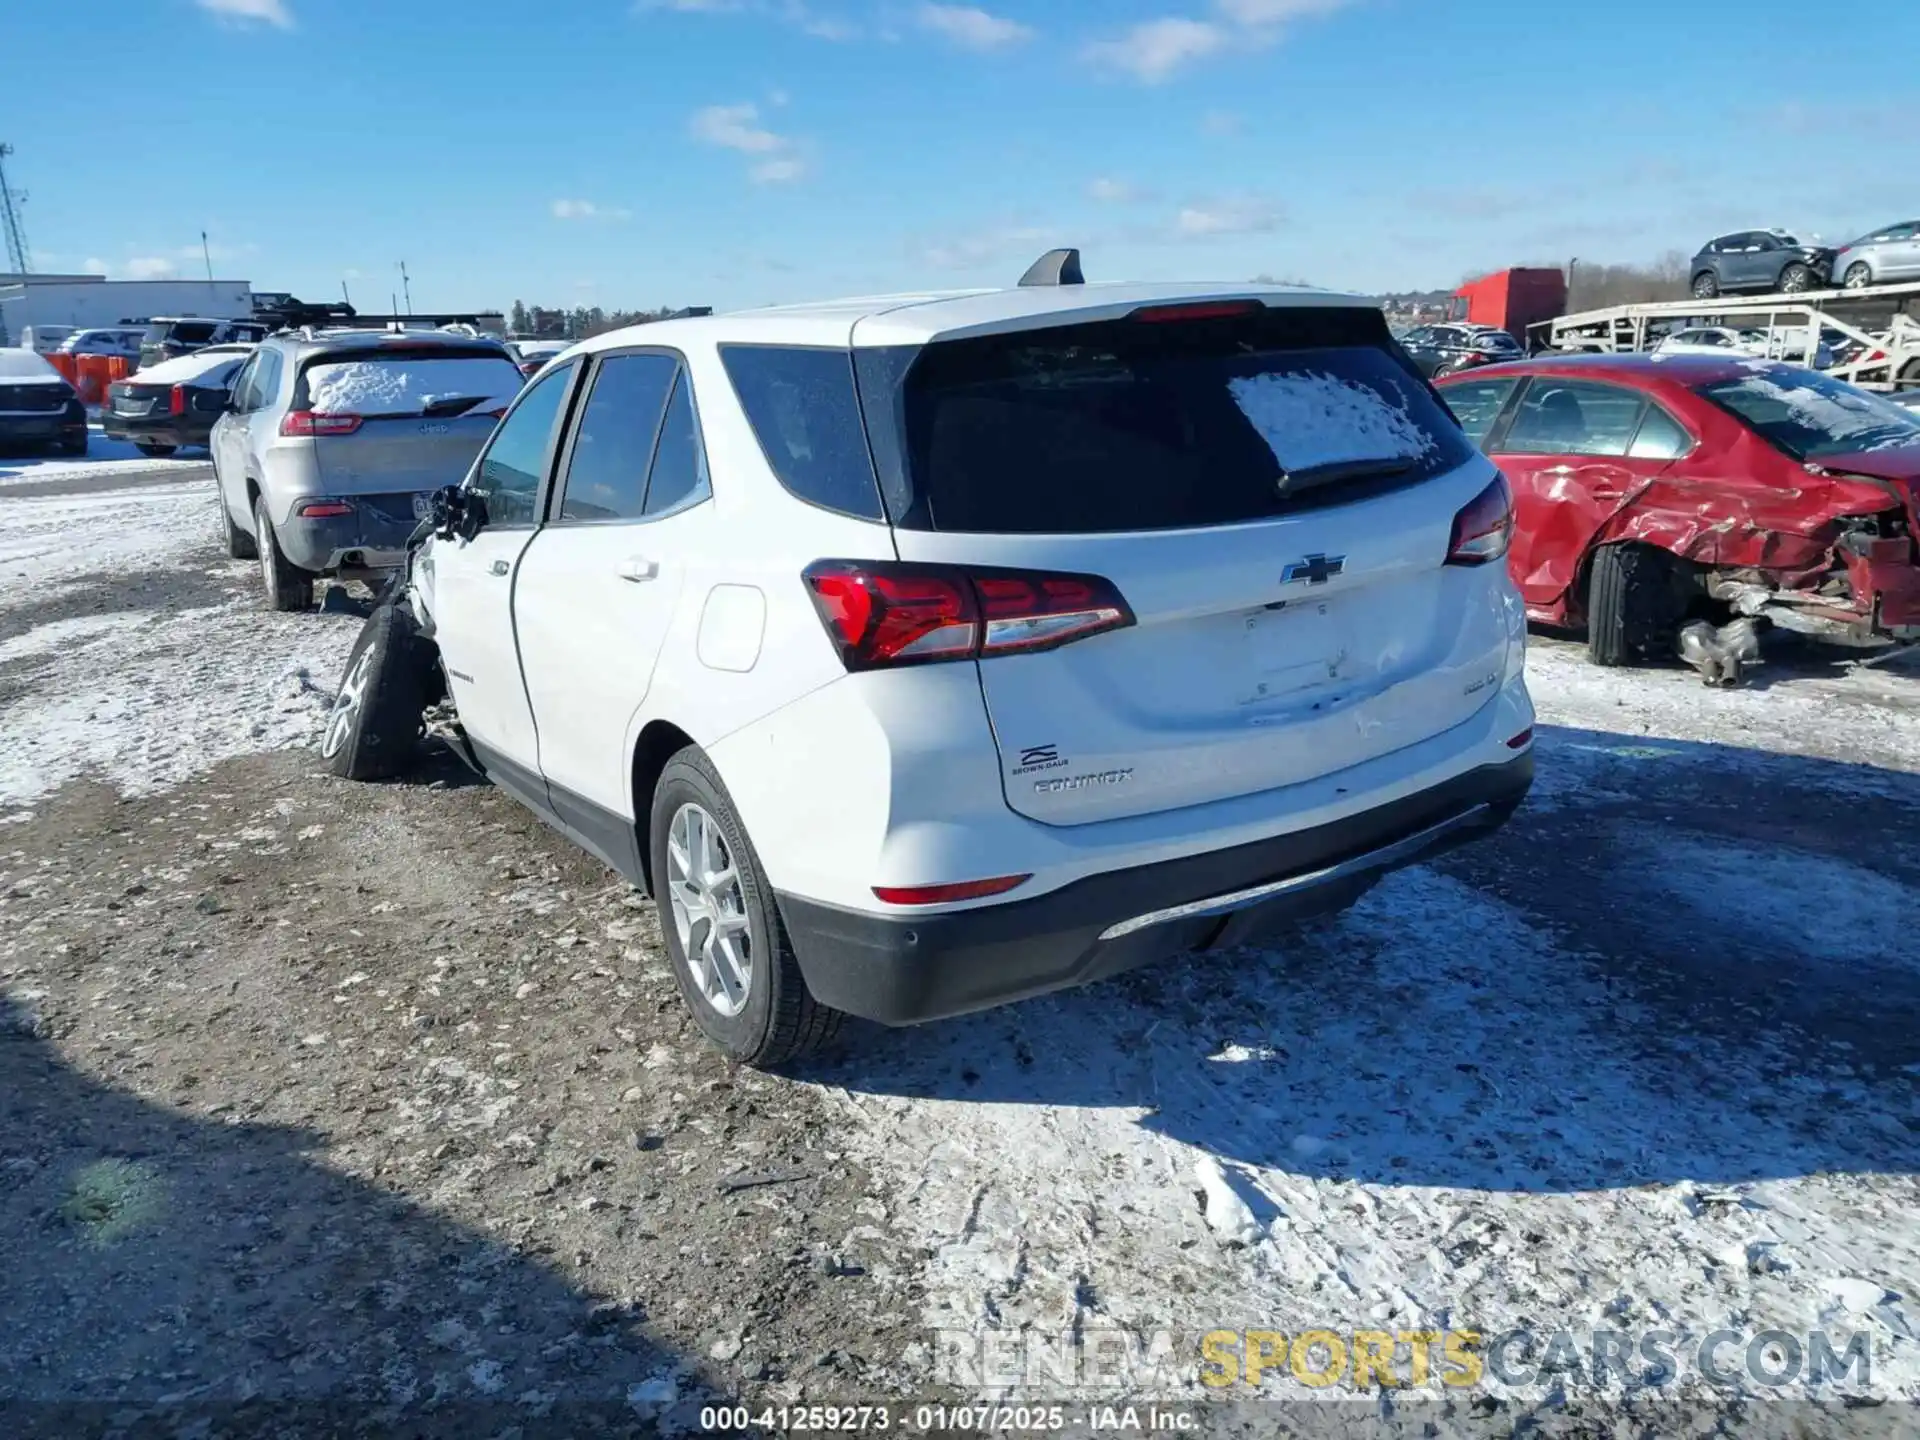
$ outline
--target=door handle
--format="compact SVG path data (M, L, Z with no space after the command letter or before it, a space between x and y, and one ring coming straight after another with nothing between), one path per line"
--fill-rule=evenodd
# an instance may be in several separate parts
M510 568L509 562L503 559L495 559L490 566L490 573L497 577L508 575Z
M621 562L618 571L621 579L635 583L648 581L658 577L658 563L645 557L632 556Z

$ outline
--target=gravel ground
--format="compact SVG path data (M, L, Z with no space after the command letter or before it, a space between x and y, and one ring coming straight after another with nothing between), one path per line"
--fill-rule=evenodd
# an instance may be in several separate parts
M443 754L405 784L356 787L321 776L310 750L356 607L273 618L210 541L211 494L198 472L174 470L115 490L89 474L0 497L0 1276L0 1432L49 1434L588 1434L699 1430L702 1405L988 1399L1068 1406L1061 1424L1082 1430L1125 1397L1242 1434L1469 1428L1579 1433L1908 1434L1920 1388L1920 943L1920 712L1913 669L1839 674L1826 656L1782 656L1747 691L1708 692L1684 672L1598 673L1561 641L1535 647L1542 779L1528 808L1497 840L1388 880L1348 916L1283 950L1179 960L1104 986L913 1032L850 1026L839 1051L783 1077L728 1067L684 1018L649 905ZM1594 1368L1541 1366L1457 1392L1306 1387L1281 1363L1262 1390L1208 1386L1196 1340L1206 1330L1710 1332L1867 1335L1873 1372L1828 1386L1610 1384ZM1150 1347L1171 1332L1173 1362L1107 1384L1084 1365L987 1373L981 1345Z

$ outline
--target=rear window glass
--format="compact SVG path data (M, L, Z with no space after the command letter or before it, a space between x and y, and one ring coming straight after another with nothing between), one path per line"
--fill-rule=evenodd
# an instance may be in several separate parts
M1095 533L1203 527L1249 522L1302 509L1364 498L1451 470L1474 453L1460 429L1393 349L1378 311L1304 310L1165 322L1132 319L929 345L911 368L904 385L904 462L924 528L989 533Z
M722 346L720 355L748 420L776 477L789 492L813 505L865 519L882 519L883 513L862 425L851 356L847 350L757 346Z
M307 367L302 377L305 398L297 407L321 413L408 417L428 414L451 416L501 408L516 396L524 382L518 368L503 355L413 354L316 361Z
M1817 372L1786 366L1771 366L1699 387L1700 394L1731 413L1789 456L1804 460L1839 454L1920 446L1920 418L1908 409Z

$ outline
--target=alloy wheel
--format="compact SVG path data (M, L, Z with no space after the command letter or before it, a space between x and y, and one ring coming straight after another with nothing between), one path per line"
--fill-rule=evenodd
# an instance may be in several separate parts
M668 830L668 891L676 933L695 988L720 1016L731 1018L741 1013L748 1000L752 975L750 925L738 867L714 818L700 804L684 803L675 813Z
M351 732L364 698L373 662L373 647L368 645L344 676L329 715L322 745L322 758L331 759L339 753Z

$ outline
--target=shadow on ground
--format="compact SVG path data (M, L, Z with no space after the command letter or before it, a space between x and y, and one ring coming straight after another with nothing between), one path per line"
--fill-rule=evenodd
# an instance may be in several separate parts
M1517 1191L1576 1191L1692 1180L1711 1185L1833 1172L1920 1173L1920 944L1920 776L1724 747L1542 726L1539 785L1530 803L1498 837L1386 879L1353 910L1280 948L1190 955L1093 987L914 1031L859 1030L842 1059L811 1072L850 1091L999 1105L1138 1109L1138 1125L1245 1164L1365 1181Z
M429 1212L406 1198L330 1170L318 1155L325 1138L315 1132L171 1110L93 1082L58 1053L30 1005L0 999L0 1264L7 1300L0 1312L0 1432L8 1436L173 1435L517 1435L651 1433L651 1423L630 1404L629 1389L670 1374L675 1365L629 1311L591 1304L541 1262Z

